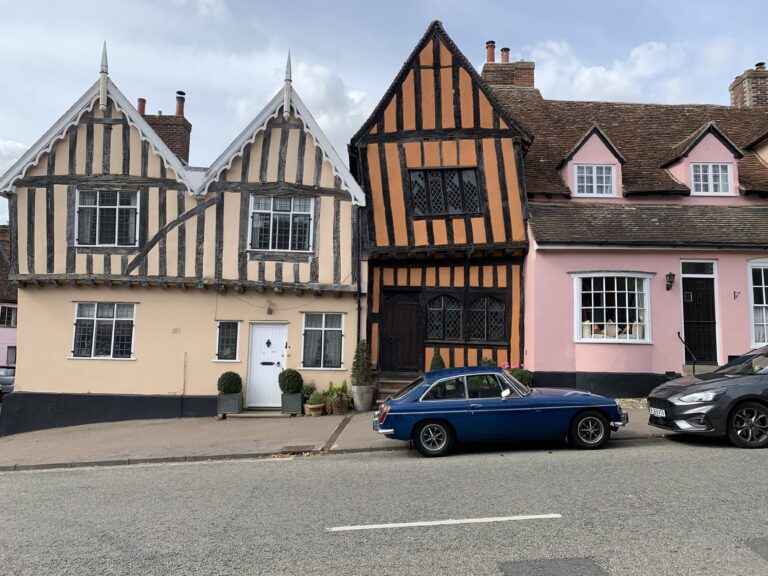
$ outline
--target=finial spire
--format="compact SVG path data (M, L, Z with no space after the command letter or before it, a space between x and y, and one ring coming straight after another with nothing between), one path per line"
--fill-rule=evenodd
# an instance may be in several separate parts
M106 42L104 42L103 46L99 80L100 92L99 108L103 112L107 109L107 86L108 66Z
M289 50L287 60L285 76L284 98L283 105L283 115L285 120L288 120L290 117L290 101L292 76L291 67L291 61L290 48Z

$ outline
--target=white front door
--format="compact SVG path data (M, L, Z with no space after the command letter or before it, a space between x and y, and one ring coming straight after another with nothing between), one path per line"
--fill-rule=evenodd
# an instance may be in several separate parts
M250 347L247 392L247 406L258 408L272 408L281 406L281 393L278 383L278 375L284 367L287 343L287 324L253 323L250 327Z

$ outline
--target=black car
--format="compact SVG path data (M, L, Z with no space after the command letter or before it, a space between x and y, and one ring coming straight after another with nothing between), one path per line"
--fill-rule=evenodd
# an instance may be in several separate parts
M763 448L768 446L768 345L751 351L710 373L691 377L678 378L656 388L648 395L649 425L677 432L711 436L727 436L734 445L745 448Z
M12 393L14 389L15 371L15 367L9 367L5 366L0 368L0 402L2 402L2 396Z

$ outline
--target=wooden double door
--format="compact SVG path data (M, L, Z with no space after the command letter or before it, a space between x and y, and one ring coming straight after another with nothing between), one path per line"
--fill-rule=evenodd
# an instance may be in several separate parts
M423 366L424 342L423 338L422 313L419 291L385 291L383 295L382 311L383 315L380 326L380 370L387 372L411 372L420 370Z

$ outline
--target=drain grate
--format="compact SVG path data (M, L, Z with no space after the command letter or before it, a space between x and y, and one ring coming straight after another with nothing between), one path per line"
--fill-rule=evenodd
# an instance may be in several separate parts
M565 559L560 559L525 561L502 563L500 565L501 573L505 576L606 576L609 575L592 560L588 558L567 558Z
M757 539L748 540L746 543L751 550L765 559L768 560L768 538L755 538Z

